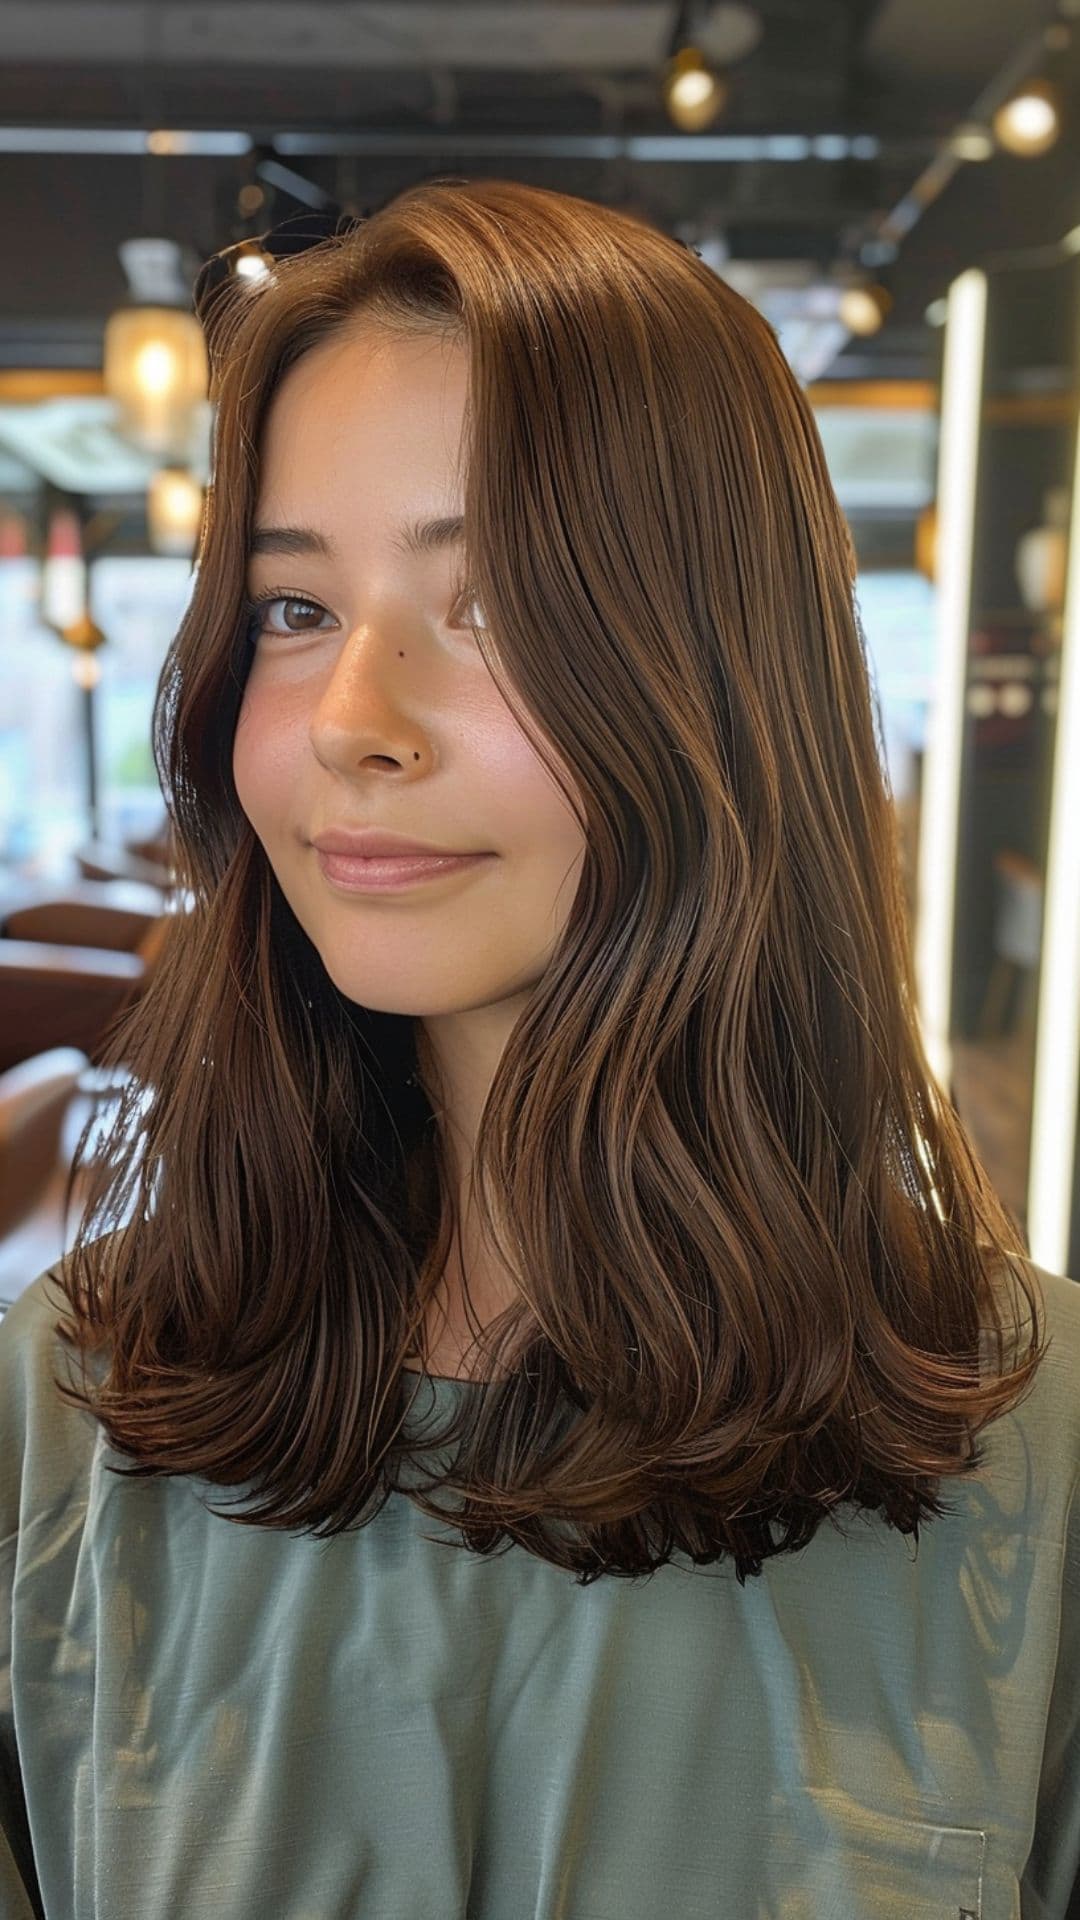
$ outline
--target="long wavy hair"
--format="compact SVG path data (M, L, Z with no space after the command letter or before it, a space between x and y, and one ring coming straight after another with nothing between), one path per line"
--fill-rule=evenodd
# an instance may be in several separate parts
M437 178L410 187L366 218L211 304L213 467L190 601L163 663L153 714L154 754L172 828L178 900L149 987L115 1020L100 1058L131 1074L108 1131L88 1121L68 1178L90 1196L60 1274L84 1385L56 1388L94 1414L135 1475L191 1475L259 1502L221 1518L326 1537L372 1521L395 1490L455 1530L449 1543L486 1555L516 1544L579 1578L647 1576L679 1554L702 1566L730 1556L740 1585L775 1553L798 1551L845 1502L908 1534L947 1509L939 1482L982 1465L981 1429L1026 1393L1041 1359L1038 1276L920 1042L897 825L855 593L853 552L810 408L765 319L686 247L634 215L513 181ZM285 370L357 316L461 339L469 353L464 554L486 621L476 641L556 779L551 742L578 782L585 859L562 941L499 1060L474 1145L476 1204L518 1296L478 1337L482 1361L451 1395L447 1422L417 1451L408 1412L427 1382L405 1368L457 1227L436 1108L418 1077L417 1022L348 1001L294 917L234 792L231 745L252 647L243 594L262 425ZM1029 1351L1006 1367L998 1277L1016 1273L1035 1322Z

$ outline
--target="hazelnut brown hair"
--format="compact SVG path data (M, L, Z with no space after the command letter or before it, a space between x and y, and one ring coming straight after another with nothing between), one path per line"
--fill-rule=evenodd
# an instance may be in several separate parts
M680 1553L703 1565L730 1556L740 1583L851 1505L908 1534L945 1509L939 1482L982 1464L976 1434L1028 1390L1045 1348L1005 1362L998 1279L1014 1273L1034 1313L1039 1294L1018 1227L996 1195L920 1044L895 821L855 595L850 531L834 497L812 411L763 316L692 253L643 220L585 200L506 180L418 183L361 222L216 298L207 317L216 404L213 477L191 600L164 662L154 710L154 749L189 911L174 915L149 989L123 1012L109 1046L135 1077L90 1175L92 1196L60 1275L79 1351L108 1361L95 1389L57 1388L92 1411L136 1474L190 1475L260 1496L232 1521L328 1536L373 1520L412 1458L403 1421L422 1383L403 1369L454 1229L436 1118L418 1085L414 1021L349 1003L294 918L234 793L230 754L251 648L241 611L262 424L286 369L356 317L457 335L469 348L465 553L487 623L477 641L542 753L553 742L581 792L587 853L561 946L508 1040L481 1119L474 1170L478 1205L521 1295L482 1335L485 1369L455 1392L439 1475L408 1495L482 1554L517 1544L589 1582L603 1573L644 1576ZM985 1366L985 1331L997 1334L997 1368Z

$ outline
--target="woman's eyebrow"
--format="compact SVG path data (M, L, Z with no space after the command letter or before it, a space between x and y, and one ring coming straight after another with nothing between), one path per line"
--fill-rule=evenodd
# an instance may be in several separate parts
M252 530L248 547L249 557L268 554L321 557L332 561L338 557L334 542L316 529L302 527L262 526ZM400 528L392 543L398 550L409 555L420 556L458 544L464 537L464 518L460 514L426 519L407 524Z

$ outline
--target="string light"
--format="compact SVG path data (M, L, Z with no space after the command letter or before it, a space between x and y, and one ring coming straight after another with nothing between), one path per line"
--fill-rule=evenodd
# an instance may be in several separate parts
M993 130L1001 146L1020 157L1035 157L1047 151L1059 138L1061 119L1059 94L1050 83L1040 79L1028 80L993 116Z

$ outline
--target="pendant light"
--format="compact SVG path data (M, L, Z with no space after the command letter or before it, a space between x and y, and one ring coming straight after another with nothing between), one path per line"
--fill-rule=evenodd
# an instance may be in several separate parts
M203 330L190 307L190 291L180 270L179 249L175 242L160 238L137 238L124 241L118 249L131 291L131 303L116 310L106 322L104 346L104 386L117 408L117 429L143 452L166 457L184 457L197 427L199 411L209 392L209 368Z
M189 558L193 555L201 527L204 505L204 490L194 473L184 467L162 466L154 473L148 486L146 506L149 541L153 551L158 554Z

